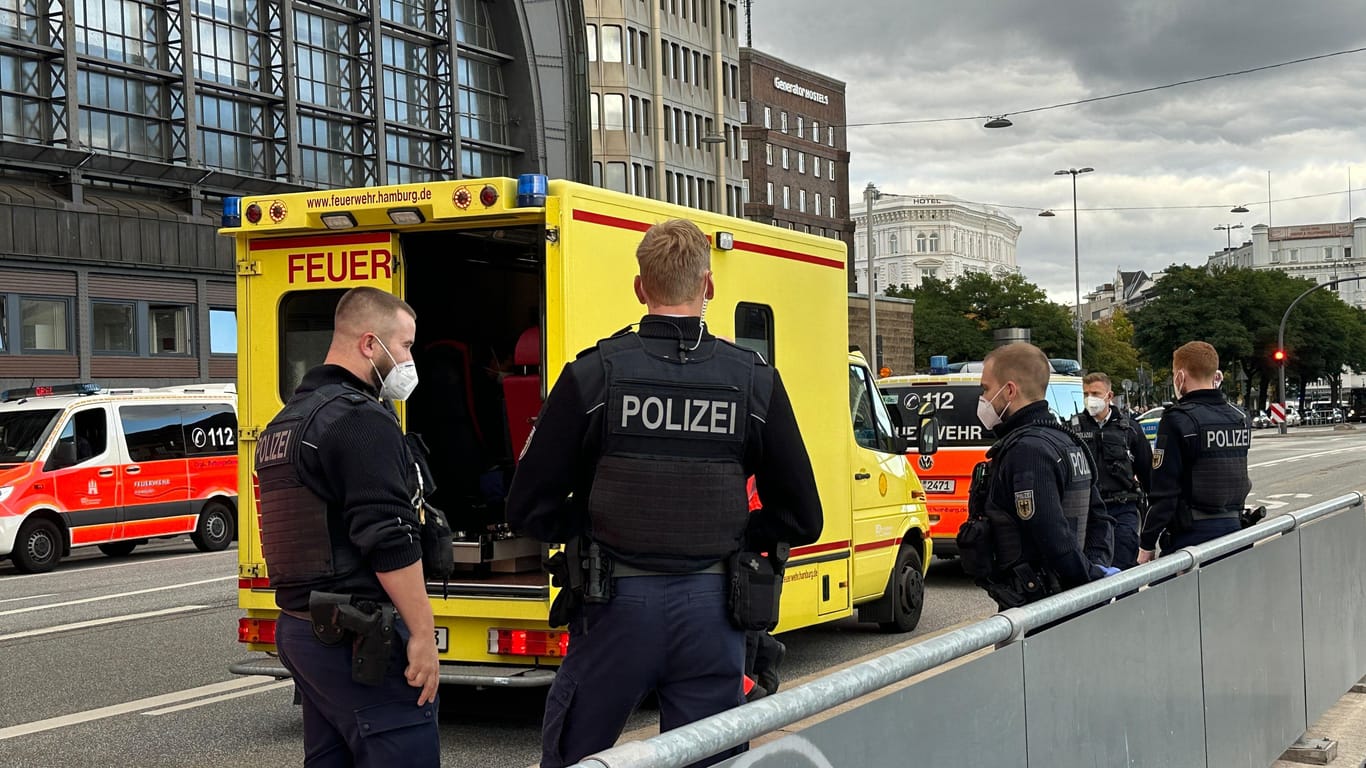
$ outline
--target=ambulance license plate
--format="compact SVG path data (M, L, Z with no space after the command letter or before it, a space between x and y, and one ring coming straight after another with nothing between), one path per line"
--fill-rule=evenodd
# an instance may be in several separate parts
M435 627L435 640L438 652L443 653L448 652L449 640L449 630L445 627Z
M924 488L927 493L944 494L949 494L954 493L956 485L956 481L952 479L931 479L924 481Z

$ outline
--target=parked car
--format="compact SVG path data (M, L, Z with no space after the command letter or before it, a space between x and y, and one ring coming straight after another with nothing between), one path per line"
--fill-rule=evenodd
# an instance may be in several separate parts
M1252 426L1256 429L1262 429L1272 426L1272 422L1268 414L1265 410L1258 410L1251 413Z
M1302 418L1297 408L1287 405L1286 412L1286 422L1287 426L1299 426L1302 422Z

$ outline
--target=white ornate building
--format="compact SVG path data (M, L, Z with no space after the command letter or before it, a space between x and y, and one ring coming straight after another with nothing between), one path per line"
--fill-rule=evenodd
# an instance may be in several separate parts
M883 195L873 206L875 287L880 290L888 286L918 286L923 278L932 277L945 280L973 272L986 272L1002 275L1018 272L1016 247L1021 228L1014 220L997 209L945 195L931 196ZM858 292L866 292L868 264L865 205L861 196L850 201L856 229L854 260Z
M1251 227L1252 239L1240 246L1219 251L1209 257L1209 266L1239 266L1257 269L1278 269L1294 277L1308 278L1318 283L1337 278L1362 276L1364 281L1342 283L1326 290L1335 290L1345 303L1366 309L1366 218L1358 218L1351 222L1269 227L1261 223Z

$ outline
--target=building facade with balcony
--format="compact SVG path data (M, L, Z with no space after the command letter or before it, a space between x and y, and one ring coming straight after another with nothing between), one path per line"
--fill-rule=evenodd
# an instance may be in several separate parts
M944 195L929 196L883 195L872 205L874 286L879 291L903 285L916 288L925 278L946 280L975 272L986 272L996 276L1018 273L1016 250L1021 226L998 209ZM860 199L855 205L854 272L857 279L856 292L866 293L868 289L867 215L864 202Z
M740 57L745 218L844 241L852 254L853 225L849 204L849 153L847 149L845 84L834 78L803 68L751 48L741 48Z
M149 386L234 379L237 362L234 266L230 240L216 236L221 199L226 196L536 172L587 181L590 171L587 86L579 63L586 57L581 4L572 0L486 2L478 0L108 0L98 2L17 0L0 4L0 388L87 379L109 386Z
M585 0L588 79L591 92L588 125L592 141L592 181L598 186L698 208L739 216L741 209L740 124L740 88L737 3L726 0Z
M1210 256L1207 263L1211 266L1236 266L1257 269L1277 269L1295 277L1307 278L1317 283L1339 278L1366 276L1366 216L1350 222L1270 227L1262 223L1251 227L1251 240L1240 246L1222 250ZM1323 290L1334 290L1347 304L1366 309L1366 286L1359 282L1346 282Z

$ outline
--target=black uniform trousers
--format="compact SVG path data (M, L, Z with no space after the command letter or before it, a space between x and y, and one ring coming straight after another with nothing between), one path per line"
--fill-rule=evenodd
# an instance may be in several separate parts
M1170 544L1169 551L1175 551L1184 547L1198 545L1240 530L1242 525L1237 518L1220 518L1220 519L1193 520L1191 528L1173 533L1170 538Z
M281 661L292 674L302 702L306 768L387 768L394 766L421 768L440 765L440 749L436 701L417 707L420 690L409 685L404 674L407 663L406 643L410 633L401 620L396 622L397 636L382 685L372 687L353 682L351 673L352 649L349 641L333 646L322 644L314 635L310 622L282 613L277 623L277 646Z
M1107 513L1114 518L1113 537L1113 552L1111 566L1123 570L1136 566L1139 546L1140 522L1136 503L1132 501L1125 502L1107 502Z
M727 577L723 574L708 574L630 576L614 579L615 593L609 603L584 605L582 614L569 621L570 647L548 695L543 725L543 753L541 768L561 768L614 745L632 712L652 689L658 692L661 731L667 731L742 704L742 679L745 657L745 632L732 626L726 614ZM711 765L745 750L738 748L694 765Z

